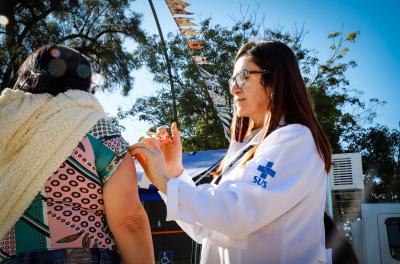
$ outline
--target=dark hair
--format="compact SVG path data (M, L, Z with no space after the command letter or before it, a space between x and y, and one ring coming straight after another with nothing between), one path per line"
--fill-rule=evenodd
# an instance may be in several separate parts
M325 164L325 169L328 173L331 167L331 151L329 142L327 137L320 125L313 110L312 105L299 69L298 63L292 50L284 43L277 41L262 41L256 42L252 41L241 47L236 56L235 63L241 56L248 56L250 60L262 69L269 69L269 72L262 74L261 83L265 88L270 102L268 111L264 121L264 127L266 127L263 133L262 138L266 137L278 127L281 117L284 117L287 124L301 124L309 128L312 134L320 155ZM239 142L243 142L244 138L249 131L251 123L249 117L240 117L236 115L235 110L231 127L231 138ZM249 152L247 156L244 160L244 163L252 159L259 145L257 143Z
M48 93L54 95L73 89L86 91L90 91L91 85L91 67L88 59L76 50L60 45L50 44L41 47L28 56L18 71L18 77L13 89L20 90L31 93Z

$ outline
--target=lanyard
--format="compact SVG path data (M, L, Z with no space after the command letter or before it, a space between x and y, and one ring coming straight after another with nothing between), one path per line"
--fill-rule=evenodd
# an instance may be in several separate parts
M227 165L225 170L221 173L215 181L215 184L218 185L223 175L225 175L235 163L239 161L243 156L246 153L257 144L250 144L228 165ZM278 129L287 125L284 123L284 119L281 119L281 120L277 128ZM250 143L254 141L258 134L250 141ZM258 133L260 133L259 131Z
M251 144L245 148L238 156L227 165L224 171L218 177L215 182L216 185L218 185L220 181L221 180L223 175L227 173L233 166L237 162L242 158L244 154L246 154L249 150L255 146L255 144Z

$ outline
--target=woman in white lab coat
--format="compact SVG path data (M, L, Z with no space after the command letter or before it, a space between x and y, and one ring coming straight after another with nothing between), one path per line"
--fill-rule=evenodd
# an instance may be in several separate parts
M150 180L165 196L167 211L167 220L175 220L196 241L202 244L201 263L331 263L330 251L325 249L325 242L323 217L325 205L327 173L331 165L331 155L328 140L315 116L294 54L290 48L278 41L247 42L237 53L232 77L230 81L230 91L234 100L234 113L231 131L231 145L212 183L195 186L183 167L180 134L175 123L171 125L172 137L169 136L165 128L160 128L154 136L132 146L129 151L138 158Z

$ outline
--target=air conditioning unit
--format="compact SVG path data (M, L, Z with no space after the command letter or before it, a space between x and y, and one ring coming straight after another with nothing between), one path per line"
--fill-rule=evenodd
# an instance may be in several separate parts
M356 189L363 190L364 188L361 155L358 153L345 153L341 154L332 154L332 161L333 165L329 175L330 185L332 189L330 190L343 190Z
M358 153L345 153L341 154L332 154L332 168L328 175L327 209L327 213L339 223L349 220L353 221L357 219L360 215L361 210L360 205L364 200L363 196L364 188L361 155Z

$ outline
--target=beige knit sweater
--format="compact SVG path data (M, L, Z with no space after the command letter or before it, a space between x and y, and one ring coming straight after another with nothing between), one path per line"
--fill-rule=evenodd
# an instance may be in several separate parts
M32 94L10 89L5 89L0 96L0 239L17 221L52 174L72 152L82 139L105 114L97 99L91 94L83 91L73 90L54 96L47 94Z

